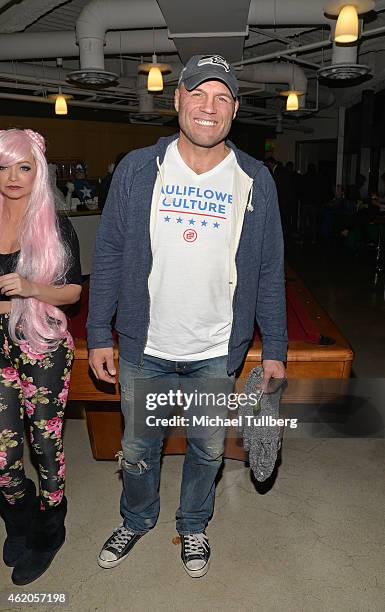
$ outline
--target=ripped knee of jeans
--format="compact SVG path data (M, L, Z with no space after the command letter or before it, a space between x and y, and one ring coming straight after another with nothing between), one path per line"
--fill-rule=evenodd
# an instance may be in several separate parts
M195 445L195 452L199 457L205 461L210 462L218 462L222 461L224 450L224 444L221 443L217 444L218 443L208 444L207 443L203 445Z
M139 459L138 461L134 461L130 462L124 456L122 451L119 451L115 456L118 461L119 468L126 472L139 475L143 474L149 470L150 466L148 462L144 459Z
M219 447L215 446L207 446L205 450L207 454L212 461L217 461L221 460L224 452L224 447L225 446L221 445Z

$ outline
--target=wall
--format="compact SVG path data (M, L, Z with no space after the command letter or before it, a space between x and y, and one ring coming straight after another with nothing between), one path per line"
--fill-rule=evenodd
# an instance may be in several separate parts
M280 135L277 135L274 152L274 156L279 160L285 163L288 161L295 161L296 143L297 141L329 139L333 139L337 138L338 128L338 108L329 109L322 110L316 117L303 122L304 127L313 129L312 133L306 133L299 131L289 130Z
M69 120L65 118L55 118L12 116L0 116L0 129L6 129L10 127L31 128L42 133L47 140L47 159L74 159L84 161L88 164L88 178L95 178L102 177L106 174L109 163L114 161L119 153L128 151L153 144L161 137L175 133L178 129L177 125L169 126L143 125L134 125L127 123L110 122L102 121ZM258 159L264 159L264 146L265 138L274 135L273 129L260 126L253 126L234 123L229 136L237 146Z
M136 125L107 122L40 118L36 117L2 116L0 120L0 129L6 129L10 127L30 128L40 132L47 139L47 159L63 158L84 160L88 165L88 177L93 178L102 177L106 174L109 163L114 161L119 153L150 145L154 143L160 136L166 136L175 132L175 127Z

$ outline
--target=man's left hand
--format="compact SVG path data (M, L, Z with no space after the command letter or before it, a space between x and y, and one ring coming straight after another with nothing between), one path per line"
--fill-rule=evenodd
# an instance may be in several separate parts
M271 378L280 379L286 379L286 370L283 362L276 360L263 360L262 364L264 373L263 378L262 384L262 388L266 393L268 390L268 383Z

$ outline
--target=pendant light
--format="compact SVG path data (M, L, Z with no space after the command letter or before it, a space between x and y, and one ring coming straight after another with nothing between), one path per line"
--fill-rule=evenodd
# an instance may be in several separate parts
M71 100L73 96L62 93L61 87L58 88L58 93L51 94L47 97L55 103L55 115L68 115L67 100Z
M158 63L156 54L155 49L155 28L153 28L153 48L152 63L143 63L139 64L138 68L138 72L143 74L143 72L148 74L147 85L147 90L150 92L161 92L163 89L163 73L171 72L171 67L167 64L162 63Z
M73 96L62 93L61 85L59 86L57 94L51 94L47 97L51 100L55 102L55 115L68 115L67 100L71 100ZM62 57L56 58L56 63L59 70L59 82L61 82Z
M355 6L351 5L345 5L340 10L336 26L334 40L338 43L346 44L354 42L358 39L359 29L359 23L357 10Z
M290 89L280 92L280 95L287 97L286 106L286 111L291 112L299 110L299 102L298 97L303 95L305 93L295 88L294 62L292 62L292 73L291 80Z
M65 97L62 95L61 88L59 88L59 92L56 98L55 103L55 114L58 115L65 115L68 113L67 104Z
M163 90L163 79L161 70L157 60L156 54L153 54L151 67L148 73L147 88L149 92L157 92Z
M286 107L286 111L297 111L299 107L299 104L298 97L297 93L293 91L294 92L289 92L289 94L287 97Z

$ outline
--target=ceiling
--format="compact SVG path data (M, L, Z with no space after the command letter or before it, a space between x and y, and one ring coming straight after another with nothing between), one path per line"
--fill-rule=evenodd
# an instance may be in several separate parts
M237 68L241 86L241 110L238 120L249 123L274 126L280 129L309 131L309 117L317 117L320 110L341 105L348 106L358 101L364 88L383 89L385 81L385 1L356 0L373 9L363 16L362 35L358 44L346 51L349 56L344 65L353 65L355 80L317 78L318 70L335 64L335 48L330 40L334 20L323 9L331 9L329 0L198 0L189 3L178 0L29 0L0 0L0 112L11 114L31 114L53 116L53 107L47 95L57 92L60 85L64 93L72 95L68 118L83 114L89 118L99 118L100 113L123 121L165 123L175 120L173 93L182 64L191 54L216 52L225 55ZM168 63L172 69L162 94L155 96L147 93L144 75L138 78L137 67L143 61L150 61L155 50L159 61ZM115 80L101 85L76 84L68 75L87 68L86 64L94 61L93 34L83 34L90 31L90 21L105 41L96 73ZM304 108L297 113L285 113L285 101L277 92L289 88L294 76L307 84L307 93L302 100ZM87 36L81 63L75 37ZM368 74L360 76L356 66L367 66ZM340 0L334 0L332 4L341 6Z

